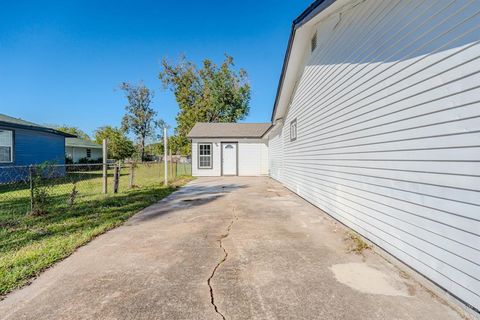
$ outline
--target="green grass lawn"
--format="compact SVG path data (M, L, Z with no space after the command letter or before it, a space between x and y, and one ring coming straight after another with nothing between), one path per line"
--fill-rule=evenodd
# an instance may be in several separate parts
M0 187L0 298L9 292L25 284L43 270L74 252L76 248L85 244L96 236L120 225L135 213L167 196L180 186L192 179L188 176L179 177L168 187L162 187L163 178L158 166L147 168L138 168L135 177L135 188L129 190L128 185L129 177L127 169L121 170L120 191L117 195L111 193L111 183L109 182L110 193L106 195L101 194L102 184L101 174L89 171L89 175L83 174L81 179L76 179L78 195L73 206L68 205L68 200L73 184L70 176L52 181L48 189L50 200L47 213L37 216L27 214L29 207L29 189L24 186L9 189L5 187Z

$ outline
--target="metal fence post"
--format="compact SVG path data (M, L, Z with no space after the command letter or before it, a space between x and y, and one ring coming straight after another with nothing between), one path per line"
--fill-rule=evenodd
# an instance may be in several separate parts
M33 165L31 165L29 166L29 170L30 194L30 212L33 212L34 210L35 203L34 202L34 169Z
M107 194L108 189L107 186L107 178L108 170L107 163L108 151L107 153L108 144L107 139L104 139L103 142L103 194Z

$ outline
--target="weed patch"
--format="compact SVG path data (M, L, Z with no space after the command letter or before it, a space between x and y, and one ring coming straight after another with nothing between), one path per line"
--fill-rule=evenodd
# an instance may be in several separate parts
M350 231L346 233L346 237L345 239L349 246L348 248L348 252L351 252L357 254L362 254L366 250L370 250L371 246L363 240L361 236L356 233Z

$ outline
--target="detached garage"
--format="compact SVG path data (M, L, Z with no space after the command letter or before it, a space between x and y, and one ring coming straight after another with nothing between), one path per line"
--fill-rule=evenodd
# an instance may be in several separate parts
M267 140L264 136L272 125L269 123L197 123L192 129L188 136L192 141L192 176L255 176L268 175L268 151Z

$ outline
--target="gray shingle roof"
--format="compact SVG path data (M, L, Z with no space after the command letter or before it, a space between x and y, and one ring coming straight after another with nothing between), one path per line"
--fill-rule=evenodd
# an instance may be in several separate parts
M100 149L104 148L100 145L91 141L81 139L77 138L66 138L65 141L65 145L68 147L82 147L96 149Z
M55 129L40 125L21 119L8 116L4 114L0 114L0 126L5 126L12 127L21 128L46 132L52 133L65 136L66 137L77 137L74 135L70 134L59 131Z
M269 123L207 123L197 122L188 135L189 138L257 138L261 138L266 132L270 128L271 124Z
M11 117L4 114L0 114L0 122L3 122L13 124L28 126L43 127L39 125L31 122L26 121L22 119Z

